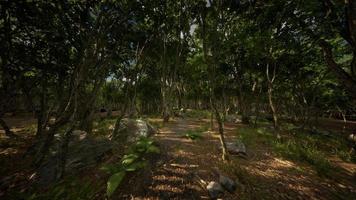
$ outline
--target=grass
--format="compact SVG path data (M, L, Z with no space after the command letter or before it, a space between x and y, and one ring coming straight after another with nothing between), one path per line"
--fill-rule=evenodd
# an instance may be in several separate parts
M304 131L296 130L292 125L288 124L285 128L288 130L295 130L292 132L288 131L284 132L282 140L277 140L272 130L267 128L242 128L238 130L239 138L244 142L247 147L253 148L260 144L268 145L278 155L290 160L306 163L312 166L320 176L329 176L335 169L328 159L329 156L335 155L344 160L350 161L355 158L347 151L347 142L342 138L334 136L326 136L319 134L311 134Z
M164 127L164 125L163 121L157 121L149 120L149 123L156 128L159 129Z
M184 116L190 118L210 118L210 114L211 112L207 110L197 110L189 109L185 111Z
M288 140L290 141L282 142L275 142L274 147L275 152L276 152L283 157L287 158L291 160L303 162L307 163L314 167L319 176L327 176L331 173L334 168L326 157L325 153L321 151L315 146L312 144L298 141L294 140Z
M100 135L107 135L111 133L112 129L110 129L115 125L116 119L117 118L102 118L102 119L95 121L93 125L93 129L95 133L95 134ZM111 125L112 127L110 127Z
M193 140L202 139L202 135L201 134L203 133L192 130L188 130L185 134L184 136L189 139Z
M10 194L10 199L18 199L39 200L44 200L51 199L55 200L70 199L95 199L100 189L100 184L96 182L94 184L92 181L83 179L81 180L75 177L67 177L66 179L50 187L43 191L39 192L41 189L34 188L36 192L31 191L24 193L14 193Z
M203 135L201 135L209 129L209 125L207 124L205 124L201 126L200 127L193 130L189 130L183 135L187 138L193 140L202 139L203 137Z

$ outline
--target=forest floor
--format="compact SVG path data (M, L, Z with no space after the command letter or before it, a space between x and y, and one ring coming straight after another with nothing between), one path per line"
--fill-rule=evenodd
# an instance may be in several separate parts
M254 145L247 145L247 152L249 156L245 159L238 157L231 156L230 161L223 163L220 158L221 152L219 148L219 141L217 136L214 132L204 131L209 124L208 120L178 119L165 125L155 137L161 146L162 154L160 164L152 172L152 180L143 194L135 194L130 191L130 188L135 186L126 186L124 190L134 198L141 199L209 199L208 194L203 185L199 183L199 178L207 182L219 180L213 173L214 168L218 168L225 175L237 181L238 187L235 193L231 194L226 193L222 199L356 199L356 164L345 162L338 158L333 157L332 163L338 168L337 173L332 173L326 177L318 175L316 171L306 163L300 162L294 162L277 155L269 145L262 140L256 140ZM245 127L234 123L226 123L225 128L227 141L235 141L239 137L238 130ZM188 131L202 131L202 139L193 140L183 137Z
M234 123L225 123L226 141L233 142L239 139L245 143L248 154L247 158L231 156L229 161L225 162L221 161L221 152L218 138L216 133L209 130L209 120L188 118L184 119L176 119L163 125L161 119L152 118L148 120L159 127L159 133L154 136L154 140L158 143L161 152L148 172L142 177L135 177L120 186L119 192L112 199L209 199L209 195L200 180L207 182L217 181L218 177L212 172L217 168L224 174L237 182L237 190L233 193L225 193L222 199L356 199L356 162L343 161L335 152L328 154L313 150L310 154L298 154L298 159L293 158L294 154L286 154L282 152L289 149L296 153L294 146L287 146L293 144L290 139L295 136L293 134L281 132L284 143L274 143L268 131L260 130L269 130L270 124L262 125L258 128L251 128L245 125ZM20 143L15 149L4 145L0 147L0 157L4 167L1 171L1 176L8 175L13 172L26 171L24 161L20 156L29 144ZM86 172L86 176L91 176L93 181L100 183L104 188L106 180L102 174L96 168ZM21 130L28 129L28 125L33 125L34 121L17 119L13 125ZM190 132L194 132L200 135L199 139L191 140L185 136ZM328 164L325 164L323 156L324 156ZM101 189L101 193L105 193L105 189ZM306 139L313 141L308 136ZM326 143L323 139L319 142ZM20 122L29 123L24 125ZM295 141L303 140L299 138Z

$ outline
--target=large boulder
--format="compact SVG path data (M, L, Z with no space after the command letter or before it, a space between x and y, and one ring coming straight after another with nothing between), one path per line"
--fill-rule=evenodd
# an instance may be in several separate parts
M111 136L111 140L128 143L132 143L138 140L139 138L144 137L149 137L158 132L157 131L149 122L141 119L123 119L120 123L119 129L116 133L116 134Z
M66 160L65 171L67 174L78 172L99 163L102 158L114 148L124 148L136 141L141 137L148 137L154 134L157 131L147 122L140 119L126 119L121 122L119 131L110 139L106 137L94 137L81 130L74 130L69 141L68 146ZM57 134L53 145L50 151L51 153L41 167L37 170L36 175L40 184L45 185L52 183L58 178L58 168L60 160L62 146L64 138L61 134Z

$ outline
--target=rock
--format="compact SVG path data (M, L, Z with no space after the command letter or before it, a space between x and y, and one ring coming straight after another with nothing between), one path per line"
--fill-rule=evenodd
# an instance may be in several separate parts
M215 199L219 197L219 195L224 193L224 190L220 184L220 183L213 181L212 181L206 186L208 187L206 187L209 193L209 195L211 199Z
M219 177L219 182L223 188L227 190L227 191L231 193L235 191L236 189L236 183L231 179L225 176L221 175Z
M235 115L228 115L225 117L225 121L228 122L234 122L239 118Z
M145 121L140 119L135 120L131 119L122 121L118 133L110 139L103 137L94 137L81 130L74 130L68 144L66 164L65 167L65 172L69 174L78 172L96 164L109 152L114 148L127 146L136 141L141 137L148 137L156 133L155 128ZM36 173L38 175L37 180L40 185L47 185L56 181L58 174L58 168L60 160L61 148L63 141L63 136L59 134L55 135L54 143L50 150L51 153L46 160L43 165L39 167Z
M247 155L246 150L246 148L244 144L239 140L235 141L237 142L226 142L227 151L231 154L232 154L239 155L237 154Z
M348 140L351 142L354 142L355 144L356 140L356 134L351 134L348 136Z
M94 138L88 137L85 131L73 131L72 137L68 145L67 156L65 168L66 174L75 173L85 169L98 163L105 154L111 151L113 147L113 143L109 139L102 137L98 137ZM41 167L39 167L36 172L38 176L37 178L39 185L47 185L56 181L58 174L58 168L60 160L61 145L64 138L57 138L51 150L51 154Z
M149 137L156 133L157 131L153 126L148 123L148 122L141 119L125 119L120 122L120 127L116 135L112 135L111 138L112 140L116 140L121 142L125 142L132 143L138 140L139 138L144 137Z
M88 135L86 131L78 130L74 130L72 133L72 138L77 141L80 141L85 139L86 137L87 139L87 135Z
M235 123L242 123L242 120L238 118L236 118Z
M107 128L111 131L114 130L114 125L111 125Z

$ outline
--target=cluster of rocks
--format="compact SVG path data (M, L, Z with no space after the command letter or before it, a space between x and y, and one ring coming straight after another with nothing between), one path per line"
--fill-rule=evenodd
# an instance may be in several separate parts
M65 168L66 173L74 173L97 164L110 152L119 145L123 145L128 146L136 141L141 137L149 137L156 132L155 128L146 121L139 119L125 119L120 123L120 127L116 135L111 136L111 138L101 136L92 136L81 130L74 130L68 144ZM58 165L60 161L61 147L64 138L59 134L54 137L56 138L53 146L51 150L51 155L47 158L45 163L34 173L39 184L46 185L53 182L57 179L58 171Z

